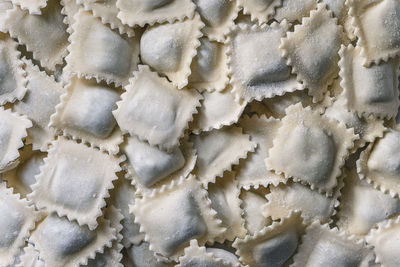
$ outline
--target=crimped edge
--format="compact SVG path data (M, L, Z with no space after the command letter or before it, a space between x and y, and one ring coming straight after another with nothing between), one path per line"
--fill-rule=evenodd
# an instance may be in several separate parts
M342 195L342 191L345 186L346 185L344 181L345 179L345 175L347 175L347 171L343 166L342 168L342 173L340 177L339 175L337 187L336 185L335 190L335 191L333 195L334 202L333 205L333 212L331 216L329 221L326 223L330 225L333 223L334 223L334 218L336 218L340 208L341 201Z
M117 242L121 241L123 237L121 233L123 227L121 223L121 222L124 218L124 217L121 212L121 210L116 208L115 206L111 204L111 205L107 207L104 217L110 221L110 226L116 230L116 235L117 239L116 240Z
M374 123L379 123L379 127L376 125L375 129L376 128L382 127L379 131L379 132L373 134L369 133L368 134L361 137L359 147L363 147L368 143L372 143L378 138L382 138L386 131L387 133L388 129L389 128L385 127L384 122L383 120L374 120ZM371 123L371 120L370 116L367 120L366 118L367 123Z
M349 188L350 187L349 180L348 176L352 175L353 169L350 170L346 168L344 168L342 176L343 178L343 187L339 188L340 194L338 200L340 203L345 195L342 191ZM336 209L336 214L334 215L336 218L336 226L339 230L344 231L350 234L352 234L346 228L342 218L347 216L342 216L343 210L343 205L339 205ZM344 204L348 204L344 201L343 202ZM358 176L357 172L355 174Z
M121 252L122 248L123 250L123 244L122 246L121 241L123 238L121 232L123 228L121 222L124 218L119 208L118 210L114 205L109 205L106 210L104 217L110 221L110 227L116 230L116 240L112 240L112 247L108 248L105 248L104 254L107 250L108 251L111 258L116 263L115 267L123 267L122 263L121 262L123 256Z
M70 37L73 32L72 28L73 22L71 21L70 20L69 14L68 14L66 6L69 5L65 2L72 1L70 0L60 0L60 5L62 6L61 13L62 14L64 15L63 23L67 25L68 26L66 30L67 33L69 34L68 41L70 43ZM79 5L74 1L76 0L72 0L73 1L73 5ZM68 47L70 44L67 46L67 50L68 48Z
M281 6L282 6L282 0L272 0L272 1L266 9L261 12L255 11L256 10L251 10L252 8L247 5L247 1L245 0L237 0L237 4L240 9L242 10L243 14L248 15L250 15L251 21L256 22L260 25L261 24L266 23L275 15L276 9L277 8Z
M204 258L216 264L220 265L224 267L241 267L240 263L233 264L235 263L228 261L215 255L211 252L206 251L206 247L198 245L198 241L196 239L192 239L189 246L184 249L184 255L178 258L179 264L175 266L178 267L183 267L182 263L189 262L190 262L191 259L199 257L204 259Z
M225 227L228 229L219 237L215 238L215 241L219 243L223 243L226 241L234 241L235 238L243 238L248 232L245 226L244 212L242 208L242 201L240 198L241 189L238 187L238 183L235 177L236 175L235 171L231 171L218 180L222 183L228 183L233 184L233 189L237 192L234 194L235 198L233 202L234 203L227 201L229 207L234 206L239 211L238 215L240 224ZM226 179L226 175L232 176L227 178ZM226 192L224 190L224 194L226 197ZM226 200L231 199L229 198L225 197ZM218 219L218 210L216 216ZM220 219L223 224L223 221L220 217ZM211 202L212 202L211 198L209 197ZM210 195L210 192L207 194ZM209 187L208 190L209 192Z
M62 87L62 83L56 81L54 75L50 74L49 76L45 71L40 70L40 68L29 59L25 57L21 58L24 62L25 70L29 64L30 66L33 70L37 72L38 75L41 75L49 79L50 79L50 81L60 85L60 87ZM34 140L34 136L28 134L26 138L26 144L31 144L34 151L35 150L39 150L42 152L47 152L48 148L53 140L49 140L41 145L35 144ZM48 126L49 130L49 134L53 134L53 139L56 135L55 131L50 133L51 130ZM29 79L30 80L28 71L26 71L27 75L27 80L29 83ZM13 110L16 109L14 105ZM54 107L56 108L58 104ZM63 93L59 94L62 95ZM50 118L48 119L51 119L51 115Z
M239 182L239 187L249 191L251 187L257 189L261 186L265 187L269 187L270 185L277 186L280 184L286 184L288 180L287 180L283 175L281 180L279 181L264 179L260 181L255 182L250 180L245 183L240 182L238 178L240 177L236 176L236 178ZM278 124L281 120L276 118L272 117L268 117L264 114L260 115L256 113L250 116L246 113L243 117L242 115L241 121L248 120L248 121L261 120L265 120L265 122L269 122L276 121ZM245 159L241 159L237 167L237 172L240 176L240 171L241 163L247 164ZM244 127L242 127L241 123L239 120L238 125L242 128L244 133L248 134L251 138L251 133L247 132L246 131ZM259 144L257 144L257 146L254 151L251 152L254 154L259 147ZM274 130L277 131L280 126L279 126Z
M134 216L129 213L129 209L128 205L131 203L134 203L135 197L140 197L142 196L135 193L135 189L128 180L124 176L125 174L124 171L117 173L119 179L114 182L115 188L111 192L111 197L107 204L113 205L118 208L121 213L124 217L121 222L123 228L121 232L123 236L121 243L127 250L132 245L138 245L142 242L144 238L144 234L138 234L135 228L134 220Z
M103 24L108 25L111 29L116 30L118 30L121 35L125 34L129 37L131 37L135 36L135 32L133 28L129 27L128 27L124 24L122 22L119 18L115 17L115 19L120 21L122 25L118 25L118 23L116 23L111 19L106 17L102 17L97 11L98 10L94 7L90 7L93 2L82 0L76 0L77 4L79 4L84 7L83 8L84 10L89 11L93 14L93 16L100 19ZM116 6L114 7L118 9Z
M266 202L265 195L263 198L263 194L259 194L259 193L255 191L258 190L265 188L266 190L270 190L266 187L260 186L249 186L248 189L244 188L245 187L240 188L240 195L242 195L242 197L239 196L240 202L240 207L242 211L241 215L245 222L244 226L247 231L247 235L252 235L260 230L261 229L253 230L255 229L250 229L249 225L249 221L248 218L251 218L250 214L245 215L247 211L245 206L246 202L248 202L243 199L243 194L251 194L256 195L263 199L264 200L264 204L266 204ZM267 219L265 225L263 226L268 226L272 224L272 220ZM263 206L264 205L261 205L261 210ZM263 219L264 218L266 217L262 215Z
M28 244L28 245L23 248L23 253L19 258L20 262L15 266L18 267L25 267L32 263L32 259L35 258L34 265L31 267L36 267L37 262L41 262L41 264L44 264L44 262L42 258L40 256L39 251L35 248L33 244L29 243Z
M39 9L33 9L34 7L25 6L24 1L20 2L22 1L11 0L11 1L13 4L14 5L18 5L22 10L27 11L30 13L28 14L37 15L41 15L41 9L46 7L47 5L47 0L42 1L42 3L36 7ZM35 2L39 0L35 0L31 2Z

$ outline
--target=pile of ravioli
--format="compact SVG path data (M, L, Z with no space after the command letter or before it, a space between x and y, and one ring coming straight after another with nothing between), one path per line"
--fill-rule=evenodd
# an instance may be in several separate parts
M86 266L178 267L361 266L400 266L400 139L399 90L400 38L400 0L34 0L0 0L0 266L35 267Z

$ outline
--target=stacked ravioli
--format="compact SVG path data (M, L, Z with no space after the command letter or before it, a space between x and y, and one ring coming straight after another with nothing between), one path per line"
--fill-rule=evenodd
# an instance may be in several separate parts
M0 0L0 266L34 267L85 266L179 267L360 266L400 266L400 124L399 114L400 0L56 0Z

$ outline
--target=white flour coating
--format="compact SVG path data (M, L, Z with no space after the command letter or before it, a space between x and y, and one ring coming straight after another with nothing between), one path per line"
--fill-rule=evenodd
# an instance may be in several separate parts
M276 266L306 267L310 266L383 267L400 266L400 99L400 0L34 0L0 0L0 267L253 267Z

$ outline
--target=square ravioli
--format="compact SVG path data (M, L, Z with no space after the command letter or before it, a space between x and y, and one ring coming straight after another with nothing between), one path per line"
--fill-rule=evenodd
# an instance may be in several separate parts
M137 198L131 209L136 218L135 222L139 223L141 226L140 230L146 234L145 240L150 241L150 249L159 254L175 259L183 254L183 248L188 245L191 239L197 238L201 244L214 240L214 238L221 235L226 229L220 225L221 221L215 218L216 213L211 207L211 203L206 190L202 188L201 184L194 176L190 176L187 180L182 177L177 182L173 182L169 185L154 191L150 194L144 194L142 198Z
M237 122L243 111L247 103L245 102L241 103L237 103L234 98L234 96L229 90L225 90L222 92L203 92L202 95L204 98L201 102L202 106L198 109L199 113L194 115L194 119L190 126L191 131L196 134L206 131L210 131L214 129L219 129L224 126L228 126L233 124Z
M31 187L35 182L35 175L40 174L40 166L44 164L44 159L48 154L37 150L32 150L32 146L24 146L20 151L19 164L14 168L4 173L3 174L1 179L8 182L7 183L8 186L14 188L15 192L20 194L22 198L26 198L26 195L32 192Z
M242 133L242 129L234 126L226 127L219 130L215 130L208 132L204 132L198 135L192 135L190 140L192 141L197 152L197 159L195 172L198 177L205 187L207 187L208 183L214 183L216 178L219 176L223 176L224 171L230 171L233 165L237 165L240 159L246 158L249 151L253 152L257 144L251 141L249 135Z
M254 152L249 154L245 160L241 161L239 165L235 169L237 174L235 178L239 181L239 185L247 190L252 186L257 187L261 185L267 187L271 184L275 185L286 182L286 180L284 176L273 172L267 169L265 162L265 158L268 156L269 150L272 146L277 131L280 125L280 120L272 118L268 118L264 115L260 117L256 114L250 117L245 116L240 119L239 124L243 129L244 133L248 134L253 142L257 143L257 146Z
M196 91L192 89L179 90L165 78L161 77L156 73L151 71L149 67L144 65L140 65L139 70L130 81L129 85L125 87L126 91L121 97L121 101L117 103L118 107L113 113L122 131L127 132L132 135L136 135L139 139L148 141L152 145L158 145L162 150L172 151L174 147L178 146L180 137L183 136L184 131L188 126L188 122L192 120L193 114L197 112L197 108L200 104L201 95Z
M400 208L400 0L0 0L0 267L173 267L378 267L399 266Z
M279 45L281 38L285 36L290 26L284 21L280 24L275 22L270 25L264 24L260 26L254 25L237 25L230 31L225 43L227 47L228 65L231 85L237 101L244 100L249 102L254 99L259 100L285 94L287 92L292 92L303 88L301 84L297 82L295 76L291 75L291 71L280 54Z
M196 10L200 15L202 20L206 26L202 30L205 34L210 40L214 40L219 42L223 42L225 38L225 32L234 25L234 20L238 15L239 8L236 0L193 0L196 6Z
M355 34L358 38L357 46L358 45L363 48L361 52L363 59L362 63L366 66L372 65L370 63L378 63L385 61L398 55L400 55L400 37L399 33L400 29L400 2L397 0L371 0L367 1L359 0L348 0L349 9L349 13L353 27L355 28Z
M389 220L377 224L377 227L371 230L366 239L369 245L374 246L374 250L376 254L376 263L380 263L382 267L383 266L398 266L400 263L400 249L399 251L400 245L399 241L400 231L400 217L399 215Z
M272 221L271 217L266 217L262 215L260 211L260 207L261 207L267 203L267 199L265 197L266 191L264 187L258 187L256 190L255 187L251 190L241 190L240 197L242 202L241 207L243 211L242 215L245 220L245 227L249 235L254 235L258 231L265 227L265 226L270 225Z
M127 171L127 178L132 180L132 184L136 186L137 190L141 191L142 190L158 188L163 185L181 177L187 177L189 173L193 170L197 157L195 150L193 148L193 144L188 141L185 137L180 147L176 147L173 151L169 153L149 144L144 141L140 141L136 136L129 136L121 148L127 158L124 167Z
M327 197L314 190L311 190L309 186L298 183L290 182L286 184L281 184L276 187L270 187L270 193L265 196L268 201L268 203L263 206L263 215L266 217L270 217L274 220L278 220L278 219L288 215L291 211L300 211L303 219L307 224L315 220L318 220L323 223L328 223L332 222L332 216L337 213L335 209L339 206L338 198L340 195L340 188L343 187L343 182L340 181L338 188L332 197Z
M120 98L120 94L117 89L104 83L97 83L94 79L88 80L74 76L70 78L70 82L66 89L67 92L61 96L61 103L56 107L56 112L51 118L50 126L55 127L65 135L72 136L73 139L80 139L84 142L116 155L119 150L118 145L123 142L122 132L118 129L117 124L112 112L116 107L116 103Z
M82 267L101 266L104 264L106 266L124 267L120 262L123 256L121 253L122 247L121 241L123 237L121 233L122 228L121 221L124 217L121 213L119 209L115 208L113 205L109 205L104 212L104 218L110 221L110 227L115 231L115 235L116 239L112 239L111 248L108 241L104 249L104 253L99 253L97 252L94 258L90 255L86 264Z
M144 234L140 232L140 225L134 222L135 216L129 212L129 205L133 205L137 194L134 186L129 183L128 179L124 179L123 173L118 173L119 179L114 182L115 187L110 193L110 199L108 203L110 203L117 208L124 217L120 224L124 227L122 228L121 233L123 237L121 243L124 248L128 248L134 245L138 245L144 242Z
M13 110L28 117L32 122L32 128L28 129L27 143L32 145L34 150L47 151L49 145L54 138L55 133L54 129L48 127L50 120L50 116L56 111L56 107L60 102L60 97L65 91L65 90L61 83L55 81L54 77L48 75L42 71L29 60L24 60L27 76L27 86L26 84L27 93L22 100L18 102L13 106Z
M340 58L339 64L340 68L339 74L342 80L341 84L344 91L342 94L345 99L348 109L355 112L359 115L367 118L371 116L378 118L391 118L395 116L400 103L398 99L399 95L398 80L400 60L397 58L391 59L378 65L375 64L367 68L362 65L363 59L361 55L362 48L350 45L346 46L342 46L339 52Z
M62 64L63 59L67 53L66 47L69 45L68 39L67 26L64 22L64 17L61 12L62 7L58 0L48 0L46 7L42 9L41 15L29 14L29 12L17 6L7 12L5 23L5 27L13 38L17 38L20 44L25 44L27 51L33 52L33 58L39 61L42 66L50 70L54 71L57 64Z
M158 24L147 28L143 33L140 40L141 55L141 59L143 63L148 65L161 74L166 75L171 82L180 89L184 88L188 83L188 78L191 73L190 66L200 44L199 38L203 36L201 30L205 24L200 20L200 16L197 14L191 19L187 19L181 22L176 22L172 24Z
M229 80L227 74L228 71L226 63L227 59L225 52L225 45L214 41L210 41L208 38L202 37L200 40L201 45L197 49L197 55L193 59L191 66L191 73L189 77L189 83L195 88L199 90L206 90L210 92L215 91L221 91L225 89L227 85Z
M125 85L129 82L129 78L133 71L137 70L137 66L139 62L139 43L138 38L122 36L112 30L105 25L98 19L94 17L88 11L80 10L74 17L75 22L72 26L73 32L70 38L71 43L68 47L70 53L66 58L68 72L76 74L80 77L85 76L89 78L96 78L98 81L103 80L109 83L113 82L116 86Z
M216 217L222 221L221 225L227 229L222 235L215 238L219 243L223 243L225 240L232 241L236 238L242 238L246 235L247 231L244 226L245 222L242 216L241 201L239 198L240 192L235 176L235 172L226 172L226 174L214 183L210 183L207 188L210 200L211 200L211 206L217 213Z
M371 116L367 118L358 116L357 112L352 110L348 110L347 105L348 101L343 93L337 96L335 100L331 99L328 101L335 101L326 108L324 115L330 118L335 119L339 121L344 123L348 128L353 128L355 133L359 135L360 139L356 141L353 150L357 149L364 146L368 142L372 142L378 137L382 137L384 132L386 128L382 119L378 119Z
M0 231L0 266L14 266L16 260L21 248L25 245L25 241L29 237L30 233L35 227L35 222L40 220L40 216L33 206L25 199L20 199L19 194L14 194L12 189L6 187L6 183L4 181L0 181L0 220L1 224Z
M190 18L194 15L195 5L189 0L117 0L116 4L119 10L117 17L124 23L132 27L136 25L143 26L146 24L152 25L156 23L160 23L167 22L171 23L177 20L180 21L187 17Z
M23 67L23 63L20 58L21 55L17 48L18 43L13 40L7 35L0 32L0 105L3 105L8 102L13 102L22 99L26 92L26 74Z
M345 229L348 233L358 235L366 235L373 228L375 224L390 218L394 215L400 213L400 199L391 197L390 194L386 194L378 190L372 185L364 180L360 180L355 168L348 172L347 170L345 180L346 186L340 191L342 191L340 199L341 201L337 217L339 218L337 224L341 229Z
M99 225L95 230L91 230L86 226L81 226L75 221L70 221L65 217L60 217L55 213L50 213L38 226L29 239L30 242L35 244L35 248L40 252L40 258L46 262L46 266L60 266L71 267L85 265L90 258L94 258L95 253L104 252L105 247L111 247L112 241L116 239L116 230L110 225L110 221L103 218L99 219Z
M275 9L281 5L282 4L282 0L269 0L265 1L253 0L237 0L238 6L242 8L243 14L249 15L251 16L251 20L253 21L257 20L259 24L265 23L274 15L275 11Z
M122 169L119 165L121 159L107 154L98 150L65 138L60 136L52 145L45 160L45 164L41 166L39 174L35 176L36 182L32 187L33 192L27 196L33 200L38 208L47 210L49 212L56 212L60 216L66 216L71 220L76 220L81 225L87 225L92 230L98 226L97 218L103 214L101 210L106 204L104 199L109 196L108 190L113 188L112 181L117 179L116 173Z
M21 116L16 113L12 112L8 109L4 110L4 108L0 106L0 174L6 171L15 167L18 165L19 152L18 149L24 146L22 139L27 136L27 128L32 127L32 122L25 116Z
M349 236L344 232L340 231L336 228L331 229L327 224L321 225L317 220L306 228L306 232L302 239L302 243L299 247L297 254L293 258L294 263L291 266L295 267L310 266L368 266L369 262L373 262L374 256L372 249L365 244L365 240L355 238L355 236Z
M120 19L117 17L119 10L116 4L118 0L100 0L102 1L94 0L96 1L90 0L76 0L77 4L83 5L84 9L92 12L93 16L101 19L101 21L112 29L118 30L121 35L125 34L129 37L135 36L135 32L134 28L128 26L122 23Z
M360 155L360 157L357 162L357 171L361 179L365 179L369 183L383 192L388 193L393 197L400 197L400 159L400 129L398 125L393 129L390 129L385 133L383 137L368 145L368 146Z
M295 182L300 182L311 185L312 189L316 188L321 192L331 195L333 189L337 184L337 178L340 174L345 160L349 154L349 150L354 146L354 141L359 137L354 134L353 129L347 129L344 124L339 123L322 116L309 108L304 109L301 104L296 104L291 106L286 109L286 115L282 120L281 126L277 132L277 138L274 139L273 146L269 151L269 156L266 160L267 168L278 173L283 173L286 178L293 178Z
M290 259L297 249L300 242L300 238L304 231L304 225L299 213L292 212L287 217L282 217L280 222L276 222L258 231L253 235L247 235L243 238L237 238L232 246L236 249L236 255L238 255L240 261L251 267L268 266L284 266L288 265Z
M317 0L304 0L300 1L296 0L280 0L282 1L280 5L276 7L275 13L273 17L275 19L278 21L282 21L284 19L288 20L290 23L297 22L301 22L303 17L307 17L310 13L310 11L315 10L317 6Z
M338 68L337 63L339 59L338 53L343 37L343 30L341 26L337 24L337 18L333 17L332 12L326 9L326 5L321 3L317 5L317 10L310 11L310 17L303 18L301 25L296 25L293 32L288 32L287 37L282 39L280 47L282 56L286 58L288 65L292 66L293 72L297 74L297 78L308 90L309 95L313 96L313 101L316 102L322 100L324 94L327 90L329 86L337 76Z

